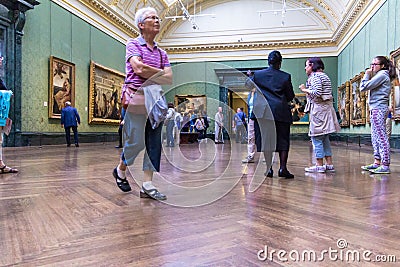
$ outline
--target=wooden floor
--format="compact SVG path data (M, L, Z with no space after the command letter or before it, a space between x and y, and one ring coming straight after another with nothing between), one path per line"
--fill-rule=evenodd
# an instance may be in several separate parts
M294 180L274 178L263 181L265 168L261 163L242 165L241 161L246 155L246 145L232 144L215 145L209 140L199 145L184 145L164 150L161 172L153 181L169 197L166 203L139 198L139 188L129 175L133 191L125 194L117 188L111 173L119 157L120 150L114 148L115 143L97 144L81 144L80 148L60 146L5 148L3 154L7 164L20 170L17 174L0 174L0 266L267 266L396 266L396 263L376 263L376 259L400 261L400 153L392 152L392 175L371 175L360 170L360 166L372 161L372 148L333 143L336 174L305 174L304 169L312 160L310 142L292 142L288 168L296 175ZM130 170L137 182L141 179L141 159ZM301 258L302 254L312 255L314 251L317 259ZM248 192L252 180L251 191L261 183L257 191ZM360 260L354 260L353 255L360 255ZM296 252L301 256L295 260Z

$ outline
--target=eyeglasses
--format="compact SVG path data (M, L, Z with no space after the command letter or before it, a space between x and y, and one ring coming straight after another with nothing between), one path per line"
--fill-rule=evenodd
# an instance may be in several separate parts
M146 19L159 20L157 21L161 22L161 20L158 16L152 15L153 16L148 16L143 19L144 22Z
M369 65L374 66L379 66L384 64L372 63Z

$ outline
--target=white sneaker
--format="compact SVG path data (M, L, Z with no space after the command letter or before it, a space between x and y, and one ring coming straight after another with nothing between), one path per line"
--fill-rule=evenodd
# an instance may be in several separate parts
M325 166L321 166L313 165L315 166L307 167L306 166L305 171L308 172L312 172L325 173L326 171Z

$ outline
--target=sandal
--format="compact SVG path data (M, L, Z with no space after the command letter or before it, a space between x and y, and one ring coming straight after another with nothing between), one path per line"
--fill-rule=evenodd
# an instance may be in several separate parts
M131 191L131 187L130 187L129 183L126 178L121 178L118 176L117 167L113 169L113 176L115 177L117 186L124 192L128 192Z
M0 172L1 174L8 173L16 173L19 171L16 169L12 168L5 165L2 167L0 167Z
M142 190L151 198L157 200L165 200L167 199L166 195L165 195L161 193L156 189L154 188L155 189L146 190L142 185Z

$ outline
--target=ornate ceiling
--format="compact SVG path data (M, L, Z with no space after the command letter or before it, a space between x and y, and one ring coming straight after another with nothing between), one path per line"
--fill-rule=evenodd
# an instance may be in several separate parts
M322 56L337 55L357 33L381 6L386 0L286 0L286 13L282 14L283 5L281 0L181 0L190 15L215 14L215 16L192 16L198 29L194 30L190 21L180 19L163 19L166 17L183 15L180 3L176 0L53 0L122 42L139 34L134 23L134 15L138 8L150 5L156 9L163 20L160 33L157 40L163 48L167 50L172 61L203 61L253 59L264 58L267 52L273 49L279 49L288 57L295 57L318 53ZM280 12L270 12L277 9Z

